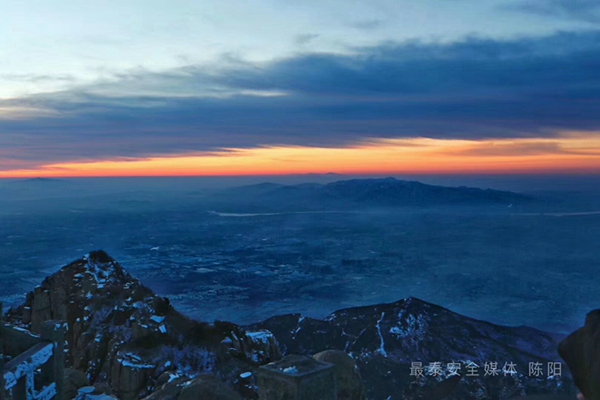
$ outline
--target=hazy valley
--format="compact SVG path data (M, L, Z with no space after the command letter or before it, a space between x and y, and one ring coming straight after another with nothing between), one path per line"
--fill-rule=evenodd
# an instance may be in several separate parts
M207 321L218 319L250 324L280 314L297 312L320 318L339 308L391 302L411 295L470 316L500 324L527 325L551 331L566 332L579 325L586 312L597 305L595 276L600 265L600 251L596 243L600 233L600 215L594 214L595 193L547 191L523 194L477 191L475 204L470 190L466 199L451 194L449 202L439 201L449 194L443 190L432 200L430 192L412 202L398 207L390 206L389 193L385 191L373 199L352 189L355 199L346 193L339 201L330 196L327 203L322 199L323 185L253 185L234 188L195 188L193 180L177 184L122 186L100 180L95 185L77 180L5 181L1 184L0 263L4 285L0 299L10 305L22 301L23 294L56 269L94 249L105 249L158 294L169 296L176 308L193 317ZM388 183L397 196L397 182L383 180L375 183ZM363 187L366 181L353 181Z

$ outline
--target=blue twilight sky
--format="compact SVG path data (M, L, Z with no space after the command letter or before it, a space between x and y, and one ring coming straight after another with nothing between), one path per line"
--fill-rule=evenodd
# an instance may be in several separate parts
M555 138L569 132L584 132L593 142L600 129L600 2L596 0L319 0L204 1L108 0L96 1L30 0L2 2L0 21L0 170L35 168L49 163L161 156L235 148L300 145L327 147L351 146L367 139L420 137L442 139Z

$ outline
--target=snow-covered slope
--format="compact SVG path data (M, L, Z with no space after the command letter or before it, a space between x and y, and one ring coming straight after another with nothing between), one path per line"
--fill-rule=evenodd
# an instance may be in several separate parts
M565 393L574 389L566 365L562 363L562 376L548 377L548 363L562 362L557 352L558 336L526 327L504 327L466 317L439 306L414 298L407 298L394 303L352 308L336 311L322 321L295 314L273 317L259 324L251 325L249 329L267 329L275 335L284 354L313 354L326 349L343 350L356 359L370 399L401 399L432 398L440 383L453 375L451 363L459 364L460 381L455 387L448 387L447 399L506 399L527 394L546 393ZM529 364L542 368L539 376L530 375ZM497 376L492 374L492 363L497 363ZM435 373L435 363L440 363L440 374ZM478 372L479 376L466 376L470 372ZM504 373L511 370L512 363L516 372Z

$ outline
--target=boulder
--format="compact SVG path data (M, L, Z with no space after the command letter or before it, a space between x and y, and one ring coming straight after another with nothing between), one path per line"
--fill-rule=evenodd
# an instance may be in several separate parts
M355 362L349 355L342 351L334 350L327 350L316 354L312 357L318 361L334 364L337 383L337 400L365 400L365 391L362 378Z
M120 399L125 400L134 400L138 399L140 394L146 387L149 380L153 375L155 370L155 366L151 364L146 364L135 359L127 358L128 355L118 354L113 361L111 371L111 386Z
M232 331L230 336L223 341L222 345L231 349L230 353L236 355L240 356L256 364L264 364L281 359L282 354L275 336L269 330L264 329L255 331L248 331L238 330L238 332Z
M572 374L575 383L585 398L591 400L600 400L600 342L598 339L600 336L600 308L587 313L584 326L580 328L561 341L559 345L558 351L560 355L565 361Z
M157 389L150 395L144 398L143 400L177 400L183 387L189 382L189 378L170 372L164 372L159 378L157 382Z
M114 394L111 387L105 382L98 382L93 385L94 389L94 393L99 394L103 394L111 396L115 395Z
M74 398L74 400L120 400L113 395L104 393L100 391L94 386L87 386L79 389L78 392L77 397Z
M76 397L78 393L78 389L90 385L89 381L86 375L83 371L72 368L66 368L64 371L64 384L65 398L70 400Z
M191 383L183 387L177 400L241 400L241 396L213 375L202 375L189 382Z
M143 400L177 400L181 391L181 387L177 385L165 385L165 386L155 391L149 396L144 398Z
M166 371L159 375L159 376L156 382L156 387L160 387L172 381L177 378L177 376L176 372L172 371Z

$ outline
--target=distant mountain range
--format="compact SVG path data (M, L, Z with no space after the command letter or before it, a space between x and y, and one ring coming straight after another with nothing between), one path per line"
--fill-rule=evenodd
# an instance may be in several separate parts
M9 182L14 183L44 183L49 182L47 183L62 182L67 182L63 179L56 178L52 178L36 177L38 178L34 178L16 179Z
M343 180L325 184L309 183L294 185L287 185L271 183L264 183L227 189L207 198L208 202L214 204L217 208L241 206L253 211L258 210L280 210L284 209L313 210L395 207L450 206L507 206L531 202L531 197L512 192L465 187L450 187L429 185L414 181L405 181L392 178L382 179L361 179Z

